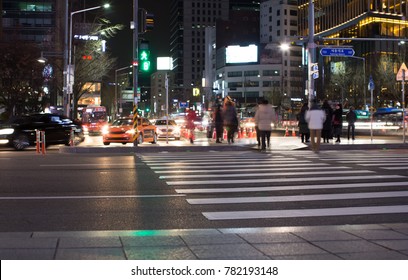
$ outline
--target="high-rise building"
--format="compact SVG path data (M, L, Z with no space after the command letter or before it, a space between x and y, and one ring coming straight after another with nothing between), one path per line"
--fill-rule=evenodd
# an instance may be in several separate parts
M205 64L205 31L206 27L214 27L217 19L227 20L229 13L229 0L172 0L170 12L170 54L173 59L174 84L172 86L174 93L173 97L185 101L190 100L193 96L193 88L201 86L201 81Z
M375 74L377 66L381 64L381 58L386 57L395 63L390 67L396 73L400 64L406 59L406 44L401 44L400 39L406 39L408 34L408 23L406 19L408 14L408 6L406 1L400 0L387 1L373 0L338 0L334 1L314 1L315 40L318 46L316 50L317 61L320 68L324 70L316 85L318 97L331 98L332 94L330 87L325 82L334 71L339 68L338 64L342 64L342 68L359 67L364 69L364 84L360 83L359 87L349 88L345 91L355 91L353 105L358 105L367 104L366 96L362 97L367 87L369 75L373 75L378 90L382 90L382 97L388 89L380 84L380 77ZM354 50L356 54L352 57L343 57L343 58L319 55L322 45L330 46L337 45L346 45ZM309 36L309 0L299 0L299 36Z

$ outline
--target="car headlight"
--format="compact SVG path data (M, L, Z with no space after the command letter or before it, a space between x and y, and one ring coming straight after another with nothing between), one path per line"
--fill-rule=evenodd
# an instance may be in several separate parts
M129 129L131 130L127 130L126 133L129 134L135 134L135 130L133 129Z
M109 126L106 125L102 127L101 131L103 135L109 133Z
M5 135L9 135L14 133L14 129L12 128L7 128L3 129L0 129L0 134Z

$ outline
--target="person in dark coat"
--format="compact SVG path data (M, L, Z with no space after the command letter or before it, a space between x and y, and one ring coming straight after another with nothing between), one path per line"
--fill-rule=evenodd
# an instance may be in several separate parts
M304 143L305 143L309 142L310 134L309 128L308 127L308 123L306 122L305 115L306 111L309 109L308 104L309 103L304 103L300 111L297 116L299 131L300 136L301 134L301 142Z
M324 100L323 105L322 103L322 108L325 112L326 116L326 119L323 125L322 133L323 143L329 143L329 139L332 139L332 124L333 114L333 110L327 100Z
M333 128L333 132L335 137L337 138L335 142L338 143L340 143L340 138L342 133L343 113L342 105L337 103L335 111L333 113L333 122L332 120Z
M350 131L351 129L351 134L352 140L355 140L355 123L357 120L357 116L356 112L355 112L353 107L351 107L350 106L349 111L346 115L346 119L348 123L348 129L347 136L349 141L350 137Z
M228 96L224 99L223 118L224 125L227 131L227 135L228 143L234 143L234 135L238 128L238 119L234 101Z
M216 132L216 143L221 143L223 138L223 122L222 109L221 104L218 104L215 109L214 114L214 120Z

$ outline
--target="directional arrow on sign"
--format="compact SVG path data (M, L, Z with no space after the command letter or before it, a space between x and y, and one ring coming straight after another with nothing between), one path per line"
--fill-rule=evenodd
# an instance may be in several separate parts
M350 48L323 48L320 50L320 54L323 56L354 56L355 52L354 49Z

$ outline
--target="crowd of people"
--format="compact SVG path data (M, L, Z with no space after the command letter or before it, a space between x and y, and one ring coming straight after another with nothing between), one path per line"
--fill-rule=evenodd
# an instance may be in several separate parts
M299 131L302 143L311 142L312 151L319 152L321 140L322 138L324 143L329 143L329 140L335 139L335 143L340 143L343 129L343 109L340 103L335 103L335 109L332 108L327 100L324 100L321 108L316 100L313 99L311 109L308 108L308 103L304 103L297 117L298 121ZM350 107L348 112L346 115L346 120L348 124L347 135L348 140L350 139L355 140L355 124L357 117L353 107Z
M312 151L319 153L321 140L322 138L324 143L329 143L330 139L340 144L343 128L343 109L341 103L336 103L334 110L327 100L324 100L321 107L317 100L313 100L309 109L308 103L304 103L297 115L300 139L302 143L310 143ZM234 143L234 136L239 127L239 122L235 103L230 96L226 96L223 100L218 102L214 109L212 118L215 126L216 143L222 143L224 134L226 130L228 144ZM255 114L255 126L258 148L262 151L270 148L271 142L272 125L276 120L276 114L274 109L269 103L267 99L260 99ZM347 135L348 139L355 140L355 124L357 116L352 106L346 115L346 120L348 124ZM187 122L187 127L191 132L189 137L191 143L194 143L194 121L196 117L194 110L189 110L186 116Z

